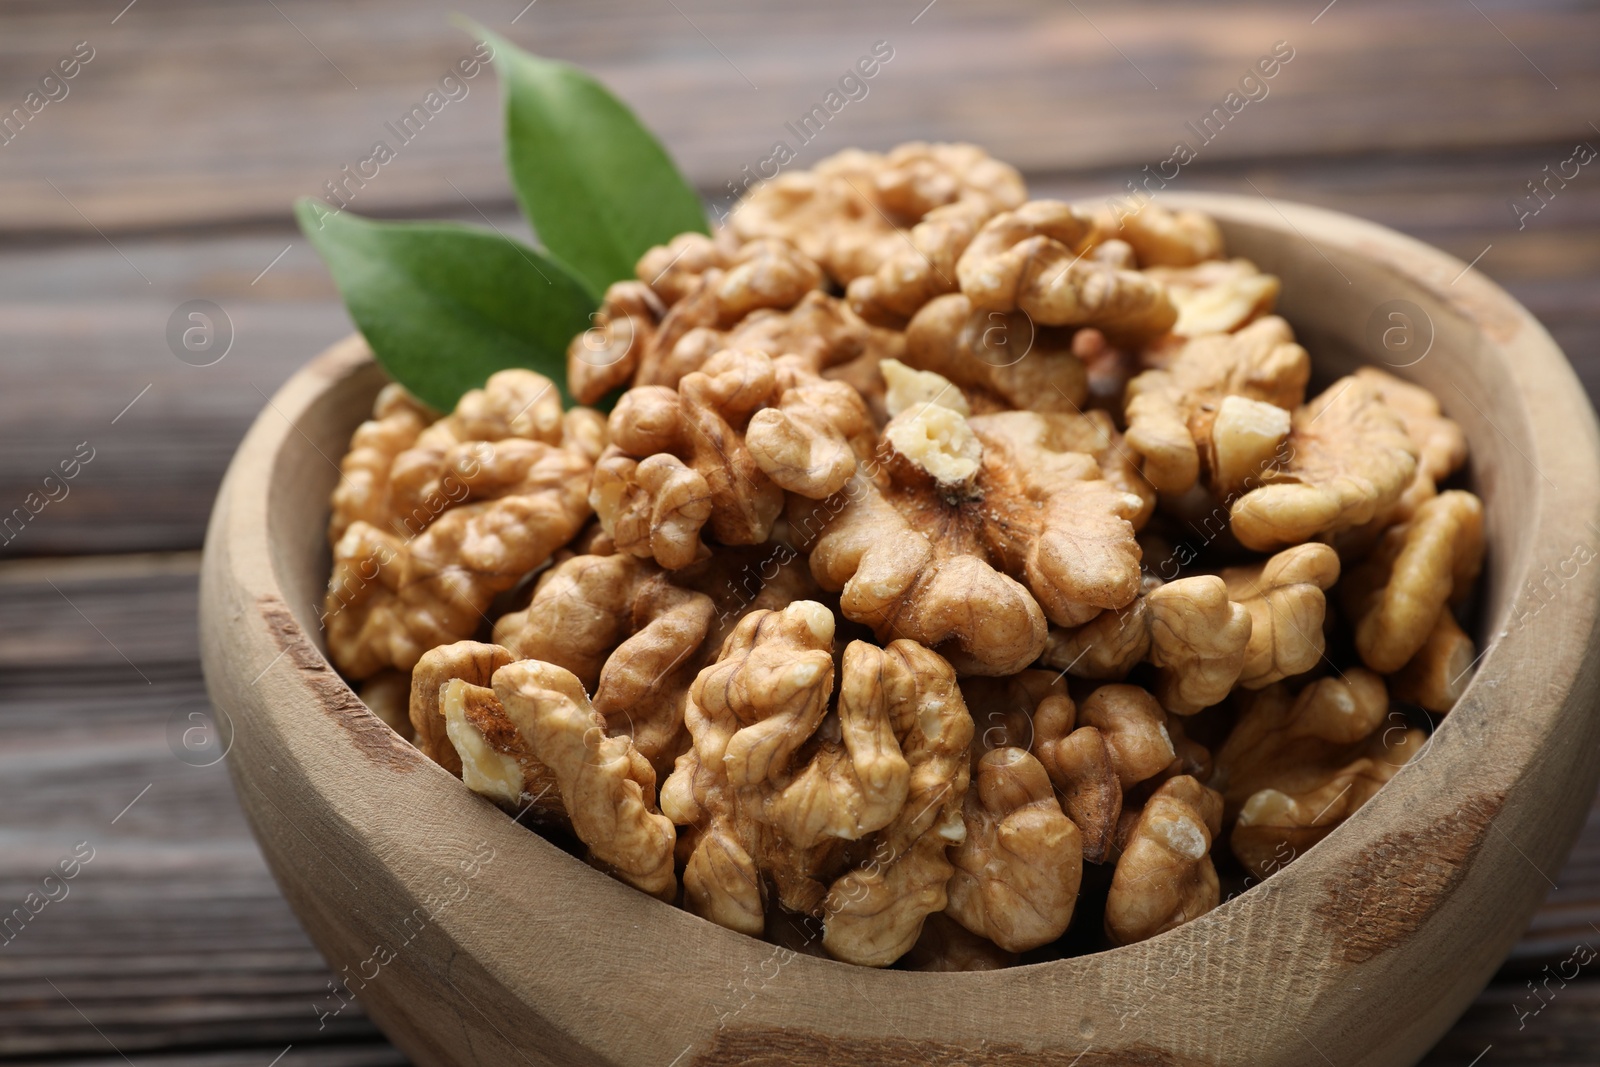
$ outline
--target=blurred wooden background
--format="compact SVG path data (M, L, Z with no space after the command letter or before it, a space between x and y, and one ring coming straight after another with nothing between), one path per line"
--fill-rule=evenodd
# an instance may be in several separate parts
M589 66L634 105L714 203L866 51L887 40L895 56L801 154L799 167L846 146L884 147L909 138L974 140L1024 169L1036 194L1108 195L1161 159L1279 41L1295 56L1174 184L1309 202L1369 217L1446 249L1503 284L1545 322L1595 396L1600 383L1600 162L1530 192L1586 141L1600 149L1600 9L1593 4L1426 0L1247 3L961 0L785 5L714 0L482 0L478 2L259 0L11 0L0 5L0 115L52 95L0 148L0 516L11 512L86 441L95 458L31 522L0 535L0 916L19 905L83 841L95 858L0 951L0 1061L62 1064L353 1065L404 1062L354 1009L319 1023L330 975L277 894L240 817L223 768L179 761L172 738L210 715L194 650L197 553L214 488L246 424L293 369L350 328L323 268L289 221L288 206L355 164L472 46L448 19L458 9L533 49ZM1596 814L1524 940L1480 1000L1426 1061L1431 1064L1593 1064L1600 1043L1600 980L1545 980L1582 945L1600 946L1600 814ZM473 80L351 202L357 212L518 225L498 157L498 90L489 72ZM221 361L200 368L175 357L166 337L175 308L199 298L225 310L231 344ZM68 80L40 83L74 49L93 56Z

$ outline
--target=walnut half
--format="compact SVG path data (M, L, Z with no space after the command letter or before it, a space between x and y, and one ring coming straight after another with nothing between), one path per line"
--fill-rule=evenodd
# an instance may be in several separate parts
M1004 950L1020 952L1049 943L1064 933L1072 918L1082 870L1081 834L1075 824L1063 814L1043 764L1023 749L1010 747L993 750L980 761L975 781L966 801L966 838L950 857L956 871L950 882L947 913L972 932L988 938Z
M1220 900L1220 882L1210 856L1211 843L1221 832L1222 797L1186 774L1167 781L1150 797L1133 824L1115 870L1106 904L1105 923L1107 934L1114 944L1124 945L1142 941L1194 919L1216 907Z

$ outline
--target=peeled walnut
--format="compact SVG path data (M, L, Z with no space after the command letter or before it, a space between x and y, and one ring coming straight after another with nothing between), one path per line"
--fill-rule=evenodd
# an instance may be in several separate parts
M841 682L836 711L836 732L831 721L818 735L820 744L805 768L766 800L762 816L782 833L790 843L802 849L812 848L827 838L854 840L888 825L902 809L909 795L911 767L898 745L891 701L874 671L882 663L882 654L856 641L846 649L840 671Z
M823 906L829 922L823 945L833 957L862 966L888 966L914 946L927 916L943 910L948 903L947 886L953 870L946 855L950 845L959 842L966 831L958 813L941 812L938 822L895 858L876 866L877 857L870 857L867 867L854 869L834 882Z
M626 736L659 773L663 775L687 743L683 731L683 694L717 608L707 595L680 587L660 577L639 590L632 613L634 632L607 658L594 699L595 708L602 714L611 733Z
M529 817L534 822L570 829L571 824L555 774L539 757L521 729L521 723L512 717L492 688L477 686L458 679L447 682L440 690L440 709L451 745L462 768L461 780L467 788L493 801L515 817Z
M1465 463L1465 438L1428 391L1368 367L1306 403L1309 358L1273 310L1280 283L1245 259L1225 259L1220 229L1202 214L1150 206L1128 217L1026 198L1017 173L969 146L907 145L886 155L850 151L757 188L719 234L683 234L645 253L569 347L568 392L590 402L627 387L609 422L588 408L563 413L554 385L531 371L503 372L441 419L392 386L354 437L334 503L335 570L327 620L333 654L378 714L404 709L418 747L503 810L576 833L595 865L662 897L712 920L790 949L864 965L957 971L1009 965L1064 935L1081 897L1115 944L1133 943L1203 914L1220 896L1209 849L1222 831L1253 878L1277 871L1344 821L1424 746L1404 716L1449 710L1464 689L1476 650L1455 619L1481 560L1481 506L1437 486ZM1369 666L1346 670L1345 621ZM494 626L495 646L463 641L515 604ZM1344 560L1341 611L1326 609Z
M841 299L813 289L788 309L759 308L725 330L701 324L687 331L675 342L669 359L662 365L654 384L676 384L686 374L700 369L713 354L728 348L763 352L773 358L793 354L812 372L821 372L860 361L875 364L876 360L894 357L903 350L903 336L897 332L875 328L860 320Z
M1102 478L1118 489L1139 499L1139 509L1129 519L1136 531L1142 529L1154 511L1157 496L1152 486L1145 480L1110 417L1105 412L1007 411L973 416L968 425L992 449L999 449L1005 461L1037 465L1051 477L1073 478L1079 472L1081 454L1094 457Z
M714 269L724 269L731 265L744 242L729 230L720 229L710 236L695 232L680 233L666 244L652 247L636 262L635 275L639 282L649 287L661 303L668 306L678 303L696 289L705 274Z
M945 887L952 870L946 853L949 845L958 845L966 834L961 813L969 782L967 751L973 736L973 726L950 667L942 658L911 641L894 641L883 652L857 641L860 681L846 677L843 684L879 692L877 699L888 703L896 737L910 769L907 802L887 825L862 843L860 861L833 883L823 904L826 927L823 945L834 957L870 966L883 966L904 954L915 942L927 915L942 910L947 902Z
M1389 678L1395 699L1414 703L1429 711L1442 714L1450 711L1466 689L1476 654L1474 642L1461 628L1449 610L1443 610L1423 646L1406 664Z
M1135 270L1138 266L1137 258L1132 246L1125 241L1115 238L1102 240L1089 251L1089 256L1099 262L1107 264L1121 270Z
M1034 752L1044 766L1059 796L1063 811L1080 830L1083 861L1097 864L1105 861L1113 849L1123 803L1121 784L1107 739L1097 727L1089 726L1073 729L1071 720L1063 718L1047 719L1041 715L1036 722Z
M642 355L654 339L659 322L666 312L666 305L651 287L642 281L614 282L607 290L599 310L592 315L592 327L572 338L567 350L567 378L569 391L580 404L594 404L613 389L629 383L636 372Z
M1142 458L1143 473L1160 492L1182 493L1204 477L1238 486L1253 476L1256 485L1274 465L1279 440L1267 448L1250 441L1267 430L1260 417L1249 418L1254 409L1235 409L1222 417L1228 400L1237 397L1289 410L1300 404L1310 372L1310 360L1285 321L1273 315L1235 333L1195 338L1184 344L1164 370L1147 370L1129 382L1126 393L1127 445ZM1219 443L1213 440L1219 419L1223 436Z
M883 677L891 683L915 679L907 700L894 709L895 730L912 773L906 804L886 827L861 843L854 866L831 884L822 907L827 922L823 945L834 957L866 966L884 966L903 955L916 941L926 917L946 907L946 886L953 870L947 855L948 846L960 844L966 833L961 811L969 780L966 749L971 740L971 721L954 685L954 672L936 655L910 641L891 644Z
M908 237L902 228L913 227L940 208L967 209L977 203L993 204L991 211L1020 204L1024 196L1021 178L1013 168L997 161L973 145L910 143L901 145L886 155L849 150L823 160L811 172L789 172L757 187L740 202L729 219L733 231L745 238L779 237L792 241L842 285L874 272L905 248ZM915 229L910 237L934 248L936 234L919 235Z
M1211 428L1209 448L1203 449L1213 489L1220 498L1229 500L1256 487L1262 474L1284 458L1282 447L1292 428L1290 412L1276 405L1229 394L1218 406Z
M648 561L625 555L579 555L564 561L542 574L527 609L507 614L495 623L494 638L519 658L549 661L576 674L614 734L627 734L663 778L686 742L682 722L688 687L701 668L717 653L737 619L750 610L780 608L815 591L806 568L793 551L778 545L775 549L721 550L716 557L667 574Z
M538 822L566 825L567 820L554 775L538 760L517 731L489 684L495 671L515 659L505 648L465 640L428 651L413 671L409 715L419 749L476 792L515 814L529 813Z
M733 630L717 662L703 670L691 689L685 718L694 742L662 789L663 810L678 824L695 826L700 833L683 878L688 907L725 926L758 933L763 926L763 888L770 877L786 908L824 916L824 947L838 957L882 967L905 952L915 940L925 915L942 909L950 869L944 849L963 835L959 812L967 781L967 749L973 729L948 664L911 641L896 641L884 649L854 641L846 650L841 669L838 712L831 714L833 617L816 602L800 601L779 612L753 611ZM847 872L841 843L859 840L862 863Z
M674 862L675 831L671 821L655 810L656 776L649 763L628 738L608 735L605 719L592 707L581 684L573 674L552 664L525 659L498 669L494 677L494 693L504 708L506 716L536 758L553 772L574 833L588 848L591 861L645 892L671 901L677 890Z
M1182 579L1163 585L1145 596L1152 640L1148 660L1161 669L1156 692L1163 707L1178 714L1191 714L1222 701L1241 677L1252 631L1252 615L1246 607L1230 600L1226 583L1219 577L1206 575Z
M879 199L891 215L921 217L898 245L880 242L872 252L883 257L871 270L848 282L851 305L868 320L886 326L899 326L931 298L956 289L957 261L984 222L998 212L1019 206L1025 197L1022 181L1015 171L970 145L923 145L921 160L891 152L894 169L878 175ZM959 182L950 180L952 174L960 174Z
M1284 443L1285 459L1261 472L1261 485L1231 503L1231 530L1243 545L1261 552L1362 526L1393 507L1415 475L1417 450L1400 417L1367 380L1349 376L1334 383L1321 394L1293 412L1291 433ZM1232 336L1238 338L1272 319L1268 319Z
M1243 679L1268 679L1276 664L1297 665L1310 656L1308 667L1321 655L1323 599L1317 580L1331 585L1338 572L1336 555L1324 545L1284 554L1278 562L1227 569L1221 576L1201 575L1165 583L1148 574L1142 578L1140 595L1126 607L1099 615L1082 627L1052 629L1041 658L1044 663L1080 677L1102 680L1123 679L1141 660L1159 667L1157 692L1164 707L1186 716L1220 702ZM1303 637L1295 627L1306 626Z
M1238 812L1230 843L1237 857L1258 877L1266 877L1314 845L1375 794L1422 747L1426 739L1422 731L1406 728L1390 712L1382 678L1356 667L1344 677L1321 679L1292 699L1281 686L1271 686L1243 702L1239 723L1218 753L1212 784L1224 792L1229 813Z
M380 719L403 738L409 741L414 737L414 731L409 718L409 708L411 681L409 673L397 671L385 671L373 676L360 686L358 694L362 702Z
M1161 284L1143 275L1085 255L1101 237L1091 218L1066 204L1054 201L1033 201L989 220L963 253L957 266L961 290L977 309L1002 312L1020 310L1042 326L1091 326L1134 345L1168 332L1178 315Z
M932 210L978 196L1002 208L1019 205L1026 198L1022 179L1015 168L990 156L981 148L972 144L908 142L886 152L881 168L873 174L878 204L900 222L927 216Z
M1324 645L1325 592L1337 582L1340 572L1338 554L1325 544L1311 543L1287 549L1261 563L1228 568L1220 572L1230 599L1244 606L1251 616L1252 624L1239 684L1247 689L1259 689L1278 680L1307 672L1323 657Z
M493 801L510 812L519 814L525 803L541 801L552 796L559 802L559 793L553 793L555 779L535 757L506 715L492 689L453 679L441 685L438 695L438 711L456 760L460 766L462 783L470 790Z
M906 329L905 361L915 368L936 372L967 390L981 390L1007 407L1039 411L1079 412L1087 400L1087 371L1083 361L1076 353L1073 329L1035 325L1024 313L977 310L964 294L954 293L933 299L918 311Z
M1076 677L1097 680L1122 680L1148 656L1151 641L1147 596L1164 583L1150 572L1141 575L1140 594L1127 606L1102 612L1087 623L1074 628L1052 628L1041 656L1042 663Z
M816 263L786 241L765 239L747 242L731 254L722 274L709 270L698 285L673 306L673 313L703 300L712 308L712 323L697 322L693 325L713 325L724 328L759 310L791 307L824 283ZM682 328L675 322L663 319L661 351L666 351L675 329ZM643 381L639 384L667 384L659 382Z
M1021 575L1049 619L1062 626L1081 623L1102 610L1126 606L1138 593L1140 548L1133 536L1135 522L1146 512L1146 502L1108 459L1111 472L1092 453L1076 450L1089 447L1097 429L1091 417L1018 413L973 419L972 431L983 444L983 463L974 485L983 494L984 540L1009 573Z
M957 285L956 263L980 228L999 208L984 198L974 197L931 210L906 236L906 247L887 250L887 256L874 271L851 281L847 292L852 308L869 322L886 327L900 327L930 299L954 291Z
M699 533L713 512L710 485L701 473L677 457L667 453L653 455L640 462L614 448L602 456L591 489L591 503L601 517L602 528L616 550L653 559L667 568L684 567L704 556ZM740 519L755 531L738 535L751 544L770 529L774 501L781 502L781 496L764 478L760 483L748 478L754 490L751 501L740 501L735 491L740 483L731 477L721 481L728 487L724 525L730 528ZM626 409L630 415L647 404L666 408L669 402L661 397L641 397ZM754 470L744 450L730 459Z
M730 330L751 314L769 309L790 310L823 284L823 273L816 263L785 241L768 239L747 242L721 257L723 265L706 269L668 309L646 344L640 347L633 384L675 388L684 375L699 368L709 356L727 345L721 343L722 332Z
M1071 920L1081 878L1082 850L1079 830L1057 804L1049 777L1040 762L1021 748L1009 747L993 750L982 759L965 803L966 838L950 856L956 871L948 886L949 902L946 913L968 929L987 938L1004 950L1020 952L1054 941L1064 933Z
M1132 247L1139 264L1144 267L1189 267L1207 260L1220 259L1224 252L1223 238L1215 222L1201 212L1186 209L1173 212L1153 201L1148 201L1134 213L1106 208L1096 215L1096 221L1104 234L1118 238Z
M1367 523L1337 535L1331 540L1345 560L1358 560L1368 555L1386 531L1395 524L1409 521L1422 504L1438 495L1437 485L1464 466L1467 456L1466 439L1459 425L1444 415L1436 398L1428 391L1377 368L1361 367L1352 376L1370 386L1400 418L1417 451L1417 465L1413 478L1397 499Z
M642 587L661 572L651 564L630 555L582 555L563 560L540 575L528 608L503 615L494 625L494 641L512 652L514 659L538 659L555 663L574 673L589 692L596 690L608 658L622 642L635 633L634 606Z
M460 487L436 514L429 491L419 497L430 521L418 532L390 532L363 521L354 521L333 546L334 562L324 616L331 658L347 677L365 678L387 667L409 670L426 650L469 636L478 628L494 595L511 588L576 534L589 514L586 496L598 431L582 408L561 417L558 398L552 428L540 426L542 397L555 395L553 384L527 371L493 375L486 390L467 393L453 415L431 426L392 467L391 492L400 489L400 473L407 473L409 486L450 483ZM465 435L513 433L524 427L561 443L515 436L473 438ZM471 466L461 464L470 449Z
M906 969L917 971L950 972L996 970L1020 963L1020 955L1001 949L991 941L972 933L944 913L935 913L928 916L915 946L898 962Z
M788 356L775 360L776 387L773 405L754 414L746 430L746 443L758 467L785 490L810 499L821 499L840 490L856 468L857 459L871 454L875 436L872 420L860 396L847 384L822 379L805 368L798 357Z
M610 417L611 446L597 463L590 499L602 524L620 552L651 558L667 569L683 568L702 556L701 529L708 526L711 538L727 546L765 542L783 505L783 490L823 497L840 489L856 467L856 444L865 451L872 425L860 398L846 386L821 379L807 371L796 356L772 360L762 353L726 350L683 378L675 392L661 387L636 387L624 395Z
M1116 684L1098 687L1079 707L1078 724L1096 728L1105 739L1111 762L1124 791L1166 769L1177 755L1166 725L1167 716L1161 705L1149 692L1138 686Z
M994 569L981 554L974 538L935 540L912 526L917 513L905 514L880 489L863 479L851 484L838 502L836 513L791 507L790 526L811 541L811 570L824 589L842 589L841 608L846 617L871 625L886 638L899 634L948 651L968 673L1006 675L1026 667L1036 657L1045 637L1045 619L1037 603L1022 584Z
M423 504L436 492L450 496L452 474L468 480L475 478L473 464L460 462L462 457L482 453L484 442L527 440L554 445L566 443L595 455L604 444L602 416L587 408L564 409L555 383L531 370L509 369L491 375L483 388L464 392L453 411L427 426L407 449L397 455L391 472L391 488L397 508ZM405 524L413 534L430 520L410 516Z
M494 672L517 657L499 645L468 641L461 641L434 647L420 657L412 673L409 703L409 716L417 749L458 778L462 776L462 764L448 737L445 718L441 706L441 689L450 680L460 680L478 688L488 688Z
M383 387L374 403L372 418L361 424L352 436L349 448L340 464L340 480L333 491L329 535L329 543L336 543L354 521L363 521L376 526L387 526L392 515L389 497L389 478L394 459L412 446L425 429L437 416L396 382Z
M488 378L483 388L470 390L463 394L453 411L427 428L413 447L420 450L437 450L458 442L523 438L555 444L571 432L565 422L573 413L564 411L558 390L547 377L527 369L509 369L497 372Z
M898 360L883 360L880 367L885 387L884 403L887 413L892 417L917 406L934 405L948 408L963 417L971 415L971 408L964 392L951 381L937 373L914 369Z
M896 416L885 430L881 446L882 484L859 475L840 496L811 509L790 504L789 526L811 554L811 570L825 589L842 589L841 608L847 618L873 626L881 637L904 636L947 650L964 674L1007 675L1026 667L1043 649L1045 617L1079 623L1103 608L1127 604L1138 590L1138 549L1130 522L1143 503L1104 480L1093 457L1080 453L1055 453L1042 442L1024 452L1009 438L976 434L957 411L924 404Z
M1074 730L1077 713L1062 675L1046 670L1028 670L1006 678L967 677L961 680L961 689L974 722L975 736L970 756L975 775L987 754L1010 747L1029 751L1039 761L1058 793L1063 810L1079 829L1084 860L1099 863L1104 857L1120 811L1121 790L1109 750L1100 732L1092 726Z
M1009 677L965 677L960 680L961 693L974 723L975 737L971 753L972 770L988 752L1007 747L1031 750L1036 737L1035 724L1037 720L1064 721L1069 729L1075 717L1075 708L1063 677L1055 672L1044 670L1025 670Z
M1102 863L1109 848L1121 808L1122 791L1110 749L1102 732L1091 725L1074 730L1077 712L1062 675L1048 670L1028 670L1006 678L969 677L962 680L961 689L974 722L975 736L971 756L975 775L983 758L993 751L1012 747L1029 751L1040 762L1059 796L1060 805L1079 830L1084 861Z
M1178 318L1172 329L1173 334L1184 337L1233 332L1272 312L1281 287L1278 277L1261 272L1250 260L1237 258L1229 261L1217 260L1187 267L1154 267L1145 273L1162 284L1178 310Z
M887 255L874 271L850 281L847 294L853 309L869 322L888 328L901 328L927 301L957 289L957 262L983 224L1004 208L1016 203L998 204L985 196L977 195L931 210L906 236L900 248L886 247Z
M1213 839L1221 832L1222 801L1218 794L1189 776L1179 776L1163 784L1149 799L1130 828L1117 864L1106 903L1105 924L1108 937L1116 945L1134 944L1188 922L1215 908L1220 901L1220 883L1209 853Z
M1237 820L1230 841L1235 854L1258 878L1270 875L1320 840L1375 794L1424 744L1425 734L1408 728L1391 712L1383 679L1363 668L1352 668L1342 676L1320 679L1294 695L1278 683L1241 700L1238 722L1218 752L1210 784L1223 793L1228 817Z
M1355 370L1354 377L1373 386L1385 403L1399 415L1417 448L1419 473L1438 483L1462 467L1467 457L1467 443L1459 425L1442 414L1437 398L1430 392L1377 368L1363 367Z
M872 327L855 315L846 303L823 292L813 290L792 308L784 311L764 310L752 313L725 334L714 350L726 347L763 351L774 359L784 355L796 355L804 361L808 369L818 373L858 359L893 359L901 350L903 342L899 333Z
M521 441L567 446L592 461L604 444L603 419L595 412L581 408L564 413L556 385L540 374L515 368L493 374L483 388L464 393L453 412L427 426L404 451L395 456L389 472L389 513L384 522L371 524L402 538L414 538L451 508L471 500L495 495L504 490L504 460L491 445L505 440L513 456Z
M735 206L728 219L729 230L742 240L775 237L787 240L825 268L837 281L849 281L838 274L842 270L851 270L849 278L877 266L875 261L868 265L859 262L864 250L875 250L897 233L893 219L884 217L873 198L872 173L883 157L851 148L823 160L811 171L789 171L754 188Z
M1484 548L1482 503L1471 493L1452 489L1422 504L1409 523L1390 529L1370 558L1355 570L1344 588L1345 606L1355 624L1356 647L1364 662L1375 671L1397 671L1421 651L1449 604L1465 595L1481 568Z
M974 774L984 755L1009 746L1026 750L1039 759L1059 791L1068 817L1074 820L1086 836L1086 847L1092 845L1095 828L1106 820L1114 825L1115 809L1121 798L1109 757L1095 730L1097 750L1086 753L1078 750L1082 738L1072 738L1077 712L1062 674L1047 670L1026 670L1006 678L968 677L961 679L961 691L974 722L975 738L970 755ZM1102 777L1110 779L1108 791ZM1103 763L1106 775L1099 774Z
M1309 684L1296 695L1281 682L1238 698L1239 718L1215 757L1215 769L1208 783L1224 795L1230 820L1249 797L1265 787L1297 792L1297 788L1284 789L1285 783L1300 774L1318 775L1348 762L1353 750L1382 728L1389 713L1388 693L1382 678L1363 668L1352 668L1340 676L1323 678Z
M628 737L659 773L665 773L683 746L682 709L688 684L702 661L700 654L717 609L710 596L671 583L646 561L620 555L607 557L577 556L544 574L528 609L502 617L495 626L495 639L524 659L537 659L557 665L575 674L613 734Z
M1375 795L1424 744L1426 737L1421 730L1392 728L1370 738L1365 750L1340 767L1300 771L1285 783L1285 789L1267 788L1252 794L1242 806L1229 839L1231 850L1252 874L1262 879L1281 869L1318 842Z
M1096 690L1080 705L1077 730L1069 719L1037 717L1035 750L1061 795L1061 806L1082 832L1084 861L1098 864L1112 857L1128 791L1140 783L1172 770L1179 760L1167 714L1146 690L1132 685L1107 685Z

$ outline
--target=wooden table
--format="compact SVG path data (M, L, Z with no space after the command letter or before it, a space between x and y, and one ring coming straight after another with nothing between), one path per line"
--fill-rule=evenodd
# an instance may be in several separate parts
M440 5L419 0L205 4L192 0L19 0L0 9L0 113L10 113L63 56L93 53L0 150L0 515L24 503L63 458L93 454L64 496L0 536L0 916L39 891L57 897L0 946L0 1059L68 1064L392 1064L403 1060L355 1009L319 1023L330 976L278 894L237 810L223 767L185 764L176 736L211 722L195 652L195 580L206 512L232 449L269 394L296 366L350 329L324 270L288 219L288 202L342 176L471 47ZM1036 194L1108 195L1161 159L1279 40L1295 56L1175 183L1316 203L1372 218L1447 249L1499 281L1543 319L1595 396L1600 376L1600 168L1530 191L1585 141L1600 147L1600 11L1591 6L1453 1L1220 4L936 0L768 6L730 0L481 1L460 8L526 45L591 67L640 110L714 202L876 41L889 41L895 56L802 153L800 166L850 144L881 148L906 138L973 139L1024 168ZM1600 1035L1600 963L1564 984L1550 975L1582 945L1600 946L1600 814L1598 810L1531 927L1494 982L1427 1060L1428 1064L1593 1063ZM356 211L518 226L498 159L498 92L486 74L436 116L353 200ZM199 298L224 308L233 340L224 359L204 368L176 359L166 337L175 308ZM93 852L68 883L44 881L57 862Z

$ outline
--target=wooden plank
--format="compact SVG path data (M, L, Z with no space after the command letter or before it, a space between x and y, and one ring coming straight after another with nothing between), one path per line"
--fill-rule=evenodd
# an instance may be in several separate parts
M139 684L145 676L177 677L186 683L193 679L198 652L194 595L199 567L198 553L88 557L72 561L25 560L0 563L0 670L48 678L49 672L70 663L79 673L73 678L79 687L92 679L115 685ZM25 704L0 723L0 737L14 730L17 743L52 721Z
M173 756L168 730L209 707L194 659L197 557L193 554L0 563L0 902L10 907L34 889L47 870L84 840L96 851L64 899L48 906L0 954L0 1057L66 1056L69 1063L120 1064L105 1038L140 1062L182 1067L262 1065L292 1042L290 1062L345 1067L403 1063L353 1007L321 1027L312 1002L325 1002L329 973L278 893L248 834L222 767L190 767ZM1573 983L1521 1031L1512 1004L1529 1011L1525 981L1541 979L1583 943L1600 947L1600 831L1599 804L1549 898L1491 988L1427 1063L1466 1065L1487 1044L1495 1044L1494 1062L1585 1063L1600 1009L1600 983Z
M1587 817L1585 826L1561 872L1550 872L1555 884L1501 970L1499 977L1518 985L1530 979L1538 983L1559 967L1581 945L1591 946L1594 951L1600 952L1600 798Z
M1564 989L1556 981L1539 997L1520 984L1491 985L1422 1062L1422 1067L1583 1067L1595 1064L1596 1033L1600 1031L1600 981L1588 979L1571 983Z
M293 368L351 328L324 269L299 234L283 229L184 242L165 239L119 240L117 250L98 240L0 254L0 334L8 357L7 388L0 391L0 500L8 516L86 441L94 457L69 484L66 499L46 505L18 534L16 523L3 534L5 555L198 547L220 475L245 428ZM167 323L181 304L196 297L218 302L232 323L233 348L213 367L181 362L167 344ZM288 251L265 275L260 274L287 247Z
M0 391L0 520L12 513L55 467L85 441L96 453L60 503L49 504L17 535L0 534L0 556L197 549L212 498L234 446L273 390L298 366L351 328L320 261L296 232L280 225L187 236L117 237L114 249L100 238L0 250L0 351L7 353L6 388ZM1219 190L1312 202L1376 219L1471 260L1489 247L1478 267L1501 282L1541 317L1575 362L1593 397L1600 391L1600 181L1573 182L1519 232L1505 201L1563 150L1552 143L1513 152L1394 157L1379 155L1333 162L1311 159L1195 166L1174 187ZM215 366L191 367L169 350L165 329L176 308L197 297L217 302L231 318L235 340L231 351ZM1106 196L1118 189L1123 170L1037 176L1030 184L1037 195ZM496 225L514 230L513 215L490 214ZM469 212L454 217L482 222Z
M1421 0L1378 5L1266 4L1193 5L1179 2L1051 4L1044 0L862 6L842 0L757 8L731 0L592 5L576 0L545 0L529 8L502 0L469 0L456 6L518 41L591 68L639 110L703 189L719 191L784 138L801 151L800 166L846 146L884 147L911 138L972 139L1030 171L1160 162L1233 89L1249 66L1284 39L1295 58L1200 151L1204 161L1501 146L1587 137L1600 73L1591 56L1600 10L1552 1L1515 6ZM403 146L386 131L470 49L431 0L370 0L333 6L310 0L219 6L191 0L143 0L118 17L96 0L8 3L0 46L0 107L13 108L73 43L87 40L96 52L59 102L47 104L0 153L0 232L109 232L283 217L293 196L315 194L384 138L400 153L355 198L363 211L417 214L463 203L510 204L500 162L497 94L485 74ZM878 39L890 42L895 56L809 145L786 133Z
M196 555L136 557L0 565L0 907L8 916L64 857L91 857L22 928L9 928L0 955L0 1057L66 1053L93 1056L146 1049L277 1043L262 1065L289 1042L372 1041L376 1032L356 1008L323 1022L311 1004L326 992L328 970L282 899L249 835L223 765L195 766L178 758L182 731L212 716L195 657ZM396 1062L369 1048L316 1061L355 1064Z

